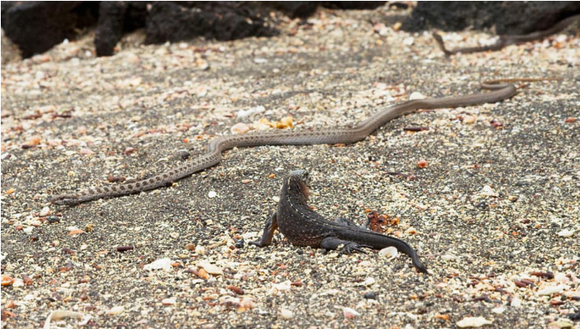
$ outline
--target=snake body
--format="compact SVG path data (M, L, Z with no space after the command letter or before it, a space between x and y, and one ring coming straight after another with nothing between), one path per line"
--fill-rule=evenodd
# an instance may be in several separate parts
M490 90L489 92L458 96L413 100L390 106L376 113L352 128L335 128L307 131L273 131L224 136L213 139L209 144L207 153L197 158L149 178L107 186L89 188L75 193L56 196L50 201L55 204L72 205L97 199L126 195L154 189L165 186L192 174L218 164L221 160L223 151L236 147L244 147L270 145L302 145L325 144L350 144L364 139L377 129L396 117L421 109L434 109L477 105L485 103L494 103L510 98L516 94L517 89L511 82L522 81L530 81L551 80L553 79L526 79L506 79L494 80L481 83L482 89Z
M559 32L565 29L575 21L580 19L580 15L575 15L562 20L557 23L548 29L542 31L538 31L523 35L500 35L498 40L493 44L487 46L483 46L459 48L451 50L447 49L441 36L434 32L432 35L436 41L440 49L448 56L460 53L464 54L489 51L497 51L509 45L525 42L528 42L542 39Z

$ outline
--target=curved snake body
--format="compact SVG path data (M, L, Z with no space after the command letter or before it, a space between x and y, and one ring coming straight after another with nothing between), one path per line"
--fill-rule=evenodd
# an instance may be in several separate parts
M216 138L209 143L208 152L179 166L163 172L150 178L107 186L89 188L75 193L56 196L50 201L55 204L72 205L97 199L126 195L154 189L160 187L165 186L194 173L218 164L221 160L223 151L236 147L242 147L272 145L301 145L324 144L349 144L362 140L389 121L404 114L421 109L432 109L457 107L499 102L515 95L517 91L515 86L510 82L521 81L530 81L551 80L553 79L501 79L481 83L481 88L491 90L490 92L458 96L407 101L403 103L387 107L351 128L334 129L334 128L309 131L275 131L251 133L240 135L230 135Z

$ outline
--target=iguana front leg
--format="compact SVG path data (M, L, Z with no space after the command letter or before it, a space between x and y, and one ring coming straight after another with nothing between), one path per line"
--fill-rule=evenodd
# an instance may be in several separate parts
M278 228L277 219L277 215L275 211L266 222L261 239L258 241L252 241L247 244L254 245L255 245L259 247L264 247L270 245L272 242L273 237L275 232Z

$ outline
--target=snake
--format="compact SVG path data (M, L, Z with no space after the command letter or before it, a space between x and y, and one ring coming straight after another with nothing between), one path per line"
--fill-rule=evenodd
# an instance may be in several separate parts
M490 51L497 51L509 45L538 40L542 39L559 32L570 26L573 22L580 19L580 15L574 15L576 16L571 16L560 21L548 29L542 31L538 31L523 35L500 35L497 41L493 44L485 46L458 48L451 50L447 49L441 36L433 31L432 36L436 41L439 48L444 52L446 56L450 56L459 53L467 54L472 53Z
M518 92L514 82L529 82L551 80L557 80L553 78L510 78L484 81L479 84L481 88L489 91L472 94L437 98L416 99L385 107L361 122L350 128L330 128L311 130L268 131L217 137L209 142L206 153L194 159L189 160L175 167L148 178L124 182L107 186L93 187L76 192L54 196L50 201L54 204L61 205L72 205L103 198L108 198L132 194L170 185L174 182L210 167L217 165L222 159L222 152L235 147L244 147L274 145L303 145L326 144L351 144L364 139L380 127L393 119L408 113L420 110L461 107L499 102L512 97Z

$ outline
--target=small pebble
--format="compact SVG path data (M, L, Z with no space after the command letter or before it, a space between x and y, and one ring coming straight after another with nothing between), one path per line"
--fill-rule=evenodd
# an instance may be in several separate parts
M80 229L74 229L70 231L69 231L68 235L70 236L86 233L86 232Z
M15 280L12 278L8 276L4 275L2 275L1 284L1 286L9 286L13 284Z
M275 128L279 129L292 128L293 126L293 120L291 116L288 116L283 118L279 121L274 122L274 124Z
M233 285L229 285L228 288L230 290L239 295L244 295L244 290L238 287Z
M134 153L136 150L136 148L132 147L127 147L124 151L123 153L126 155L128 155Z
M22 148L25 149L31 148L37 146L41 143L41 137L39 136L32 136L28 141L23 144L22 143Z
M135 249L134 248L133 246L119 246L115 249L119 252L123 252L131 250Z
M238 240L236 240L235 243L235 247L239 249L243 248L244 246L244 240L242 239Z
M415 39L412 37L405 37L407 38L403 39L403 45L410 46L414 44Z
M367 291L366 293L365 291L364 298L367 299L376 299L378 294L376 293L378 292L371 291Z
M198 270L196 274L201 278L205 280L209 279L210 278L209 273L204 269L202 268Z

